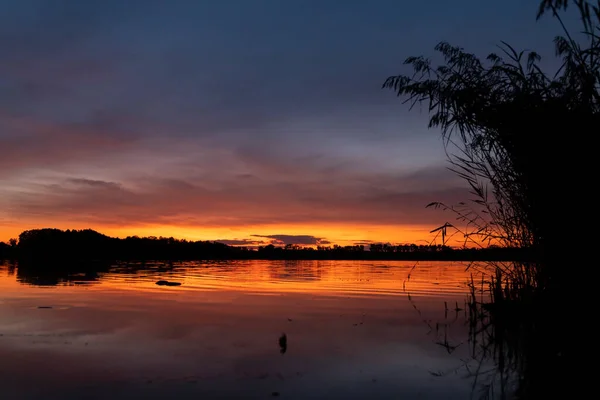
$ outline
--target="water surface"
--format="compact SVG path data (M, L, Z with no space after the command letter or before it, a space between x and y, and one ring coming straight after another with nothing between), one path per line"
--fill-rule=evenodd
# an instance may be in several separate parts
M379 398L462 399L471 397L472 380L465 375L464 362L469 356L465 318L464 303L469 275L464 264L444 262L407 262L291 261L232 261L178 263L118 264L103 272L64 275L26 271L4 263L0 268L0 373L3 399L177 399L222 398L348 399ZM284 332L287 338L287 350L282 354L278 339ZM157 286L158 279L181 283L181 286Z

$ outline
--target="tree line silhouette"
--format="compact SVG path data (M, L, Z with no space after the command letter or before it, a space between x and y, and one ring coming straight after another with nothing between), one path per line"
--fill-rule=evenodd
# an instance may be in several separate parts
M149 260L206 260L261 259L352 260L506 260L523 259L527 257L526 249L490 247L486 249L455 249L449 246L435 245L418 245L414 244L398 245L375 243L369 245L333 246L304 247L292 244L281 246L271 244L255 248L232 246L214 241L191 241L169 237L139 237L113 238L90 229L80 230L36 229L22 232L17 240L11 240L8 244L0 242L0 259L16 259L21 264L33 264L53 262L63 263L70 262Z

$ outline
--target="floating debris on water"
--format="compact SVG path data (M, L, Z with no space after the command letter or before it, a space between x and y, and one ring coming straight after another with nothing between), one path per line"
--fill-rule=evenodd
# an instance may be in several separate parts
M285 333L283 333L279 339L280 353L284 355L287 350L287 337Z
M164 280L160 280L156 282L156 285L163 286L179 286L182 284L179 282L172 282Z

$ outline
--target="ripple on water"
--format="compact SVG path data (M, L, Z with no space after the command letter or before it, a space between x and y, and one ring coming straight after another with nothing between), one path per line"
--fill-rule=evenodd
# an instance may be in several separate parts
M327 261L233 261L218 263L189 262L179 263L121 264L102 276L101 280L114 286L141 290L192 291L231 290L254 292L316 292L344 296L394 296L407 294L438 297L443 296L461 295L467 292L466 283L470 275L461 263L436 262L424 263L415 267L413 262L392 262L384 264L374 264L369 262ZM160 280L181 283L181 286L173 287L166 286L156 287L155 283Z
M430 371L453 371L461 363L469 346L460 346L450 355L438 343L447 340L463 344L467 328L455 304L461 305L470 274L461 263L425 263L397 262L301 261L234 261L230 262L140 263L118 263L107 271L61 275L48 271L35 275L0 267L0 315L3 319L0 334L0 376L4 376L3 392L7 398L47 399L47 393L61 393L66 400L86 398L91 387L97 398L169 398L176 392L179 399L214 398L217 392L224 398L264 398L276 391L283 398L467 398L472 384L456 373L434 380ZM287 349L283 355L278 340L285 332ZM159 281L180 282L181 286L156 286ZM52 368L47 367L51 354Z

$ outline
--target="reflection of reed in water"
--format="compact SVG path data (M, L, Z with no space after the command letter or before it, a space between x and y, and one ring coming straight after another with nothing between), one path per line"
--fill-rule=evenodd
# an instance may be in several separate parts
M464 344L469 345L469 358L447 371L429 371L433 376L440 377L466 371L466 377L472 379L472 397L483 399L537 399L561 397L570 398L574 387L567 377L575 375L566 368L573 368L570 334L574 327L566 306L568 300L562 294L546 289L540 290L536 285L527 285L511 276L504 274L502 268L496 270L480 280L471 279L469 286L470 292L463 307L458 301L454 305L444 302L444 321L432 325L431 321L423 319L431 331L437 334L436 344L442 346L451 355ZM448 337L448 328L455 323L468 325L468 336L462 341L455 342ZM408 297L417 312L422 313L408 293ZM517 264L516 269L529 268Z
M569 344L566 333L570 328L565 310L565 299L560 299L556 293L548 290L541 290L534 285L529 285L504 274L499 268L489 280L478 284L471 280L468 307L469 340L471 347L471 354L477 368L467 370L474 379L474 389L478 389L480 398L502 398L535 399L559 397L568 393L567 373L566 369L570 364L570 352L566 349ZM482 368L487 363L492 363L492 368ZM516 270L526 268L522 265L515 265Z

